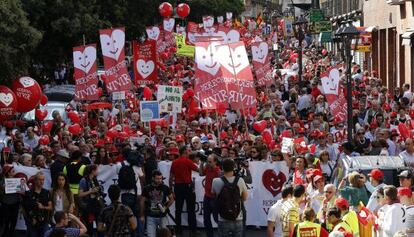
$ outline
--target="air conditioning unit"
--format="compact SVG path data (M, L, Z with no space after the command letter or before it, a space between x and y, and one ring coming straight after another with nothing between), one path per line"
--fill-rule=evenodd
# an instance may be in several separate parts
M405 0L386 0L386 3L390 5L401 5L405 3Z

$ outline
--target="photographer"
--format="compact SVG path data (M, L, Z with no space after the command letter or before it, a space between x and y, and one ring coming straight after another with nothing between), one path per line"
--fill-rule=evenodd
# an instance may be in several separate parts
M214 237L213 230L211 219L211 214L213 214L214 221L218 222L218 215L217 211L215 207L215 196L212 192L212 185L213 179L219 177L221 173L221 168L217 165L218 157L214 154L210 154L207 159L202 162L200 166L200 176L205 176L205 193L203 202L204 220L204 224L207 237Z
M249 169L249 162L246 156L240 156L235 159L236 166L234 172L235 176L237 176L243 179L246 184L246 186L248 186L247 184L251 184L252 182L252 178L251 173ZM242 202L243 225L243 236L245 236L246 221L247 215L246 209L243 202Z
M79 189L80 207L80 211L82 219L86 226L88 230L87 232L89 236L93 236L94 232L93 223L98 216L101 210L105 207L105 203L103 195L103 191L97 179L97 165L88 165L85 169L84 173L84 177L80 180Z
M147 233L148 237L155 237L156 233L157 227L162 228L167 227L168 218L166 216L168 209L172 204L174 200L172 193L167 185L163 184L163 176L159 170L154 170L152 173L152 177L153 181L152 184L148 185L143 188L141 203L141 214L140 218L143 222L146 216ZM145 209L145 217L143 211Z

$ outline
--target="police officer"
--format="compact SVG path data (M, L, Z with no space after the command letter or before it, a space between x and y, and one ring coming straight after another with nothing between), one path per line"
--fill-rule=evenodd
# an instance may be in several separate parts
M293 236L300 237L302 236L315 237L328 237L329 233L323 228L322 228L320 224L314 222L316 215L313 209L309 207L305 207L307 208L304 210L303 217L304 221L295 225Z

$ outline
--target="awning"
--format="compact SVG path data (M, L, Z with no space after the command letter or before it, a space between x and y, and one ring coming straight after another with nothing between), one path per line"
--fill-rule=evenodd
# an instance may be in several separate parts
M374 31L377 31L379 27L377 26L370 26L366 28L365 31L370 33Z
M414 31L407 31L409 32L404 32L406 33L402 34L401 38L402 36L402 45L405 46L403 45L407 46L411 46L412 44L412 36L414 33Z

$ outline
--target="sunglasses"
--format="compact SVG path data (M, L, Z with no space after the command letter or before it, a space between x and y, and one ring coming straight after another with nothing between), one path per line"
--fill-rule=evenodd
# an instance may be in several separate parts
M334 192L332 191L324 191L324 193L331 194Z

